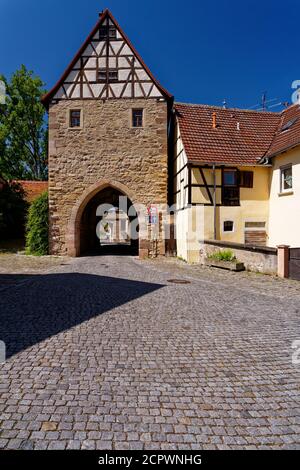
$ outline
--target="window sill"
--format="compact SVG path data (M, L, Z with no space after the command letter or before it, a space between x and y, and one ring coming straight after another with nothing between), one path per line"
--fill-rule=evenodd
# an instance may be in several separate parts
M294 191L292 190L287 190L289 191L279 192L278 195L279 197L293 195L294 193Z

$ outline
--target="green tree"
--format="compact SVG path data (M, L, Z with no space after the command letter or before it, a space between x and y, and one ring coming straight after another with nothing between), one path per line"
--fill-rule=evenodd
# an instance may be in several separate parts
M47 127L45 118L46 114L40 99L45 92L42 80L23 66L13 74L9 82L2 75L0 78L6 84L6 99L4 104L0 104L0 172L8 179L27 179L40 180L47 179Z
M44 192L32 202L29 208L27 221L26 228L26 253L36 255L46 255L48 252L48 193Z

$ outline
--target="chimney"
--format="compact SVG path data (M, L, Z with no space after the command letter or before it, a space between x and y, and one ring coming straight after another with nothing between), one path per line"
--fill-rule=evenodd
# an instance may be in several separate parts
M216 116L216 112L213 112L212 115L212 127L215 129L217 127Z
M241 123L237 122L237 131L240 131L240 124Z

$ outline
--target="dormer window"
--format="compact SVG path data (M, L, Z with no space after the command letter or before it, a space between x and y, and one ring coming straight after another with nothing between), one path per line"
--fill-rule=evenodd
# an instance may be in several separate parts
M116 39L116 30L115 26L111 25L109 26L101 26L99 30L100 40L106 40L108 36L109 39Z
M287 122L282 126L281 131L282 132L289 130L298 120L300 118L296 117L292 119Z
M99 69L98 72L98 81L101 82L117 82L118 80L118 70L116 69L109 69L107 72L107 69Z

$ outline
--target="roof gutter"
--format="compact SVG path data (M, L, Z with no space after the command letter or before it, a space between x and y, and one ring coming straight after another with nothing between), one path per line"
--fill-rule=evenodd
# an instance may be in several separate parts
M262 159L266 157L264 157L257 163L247 163L227 162L207 162L203 161L199 162L200 161L194 161L191 159L189 159L189 164L194 167L202 166L205 165L210 167L217 166L222 166L231 167L235 166L242 167L252 167L273 166L269 163L263 164Z
M300 142L297 143L285 148L285 149L279 151L272 154L267 157L263 157L263 159L268 159L269 162L272 158L273 158L280 155L285 153L299 146L300 146Z

